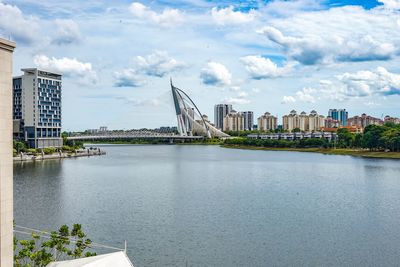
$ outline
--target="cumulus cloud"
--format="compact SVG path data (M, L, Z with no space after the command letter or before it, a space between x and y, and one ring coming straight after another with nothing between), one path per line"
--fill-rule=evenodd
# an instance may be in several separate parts
M227 104L238 105L242 105L251 103L251 101L247 99L243 98L228 97L228 98L223 99L222 102Z
M175 59L169 56L167 52L163 51L155 51L154 53L147 56L138 56L134 59L137 66L137 70L146 74L146 75L153 76L162 77L167 74L171 72L180 70L186 67L186 64Z
M182 13L176 9L165 9L160 13L155 12L148 7L138 2L135 2L130 5L129 9L131 13L135 18L152 23L153 24L163 27L172 27L181 24L184 20Z
M258 14L255 10L252 9L248 12L247 13L239 11L235 11L233 6L230 6L225 8L219 9L215 7L211 9L211 14L215 22L220 25L227 25L244 24L250 22L254 20Z
M52 41L52 43L59 45L69 44L76 43L80 43L82 36L78 25L75 21L67 19L57 19L56 18L55 23L57 27L56 34Z
M124 69L120 71L118 71L114 73L114 78L115 80L114 85L116 87L138 87L142 86L146 84L146 82L135 69L127 68L129 69Z
M379 67L372 71L368 70L359 71L352 73L347 72L341 75L337 75L335 80L321 80L318 89L309 88L305 88L302 90L295 93L294 97L290 96L291 100L298 101L309 102L314 103L316 98L326 98L334 100L342 101L354 98L361 98L381 96L400 95L400 74L391 73L386 69L382 67ZM289 97L285 101L290 102Z
M283 104L293 103L297 101L296 100L293 96L283 96L283 98L281 102Z
M0 2L0 34L6 38L10 37L18 43L26 44L30 44L36 40L38 31L39 31L38 19L32 16L28 16L24 15L20 9L16 6L11 5Z
M288 65L283 67L279 67L273 62L269 58L265 58L261 56L257 55L253 55L251 56L247 56L240 59L244 65L251 78L256 79L275 78L283 75L289 72L292 66Z
M377 1L383 4L385 8L392 9L400 9L400 0L379 0Z
M232 76L230 72L223 64L215 62L209 62L206 67L204 67L201 71L200 77L203 83L207 85L222 86L226 86L231 84L231 80Z
M34 58L34 63L38 68L59 73L67 77L78 77L80 82L88 83L92 83L92 84L97 82L97 74L93 69L91 63L84 63L79 61L75 58L69 58L65 57L57 59L58 58L52 57L50 58L44 55L36 55Z
M379 67L372 71L359 71L355 73L345 73L337 77L340 82L344 85L346 89L345 92L347 96L357 96L382 95L388 96L389 95L400 95L400 74L391 73L383 67Z
M296 92L296 96L299 101L307 102L311 103L315 103L315 99L314 95L317 91L316 89L310 88L304 88L300 91Z
M311 12L300 12L289 17L285 18L278 18L270 21L270 25L259 30L258 32L266 36L268 40L282 48L285 53L289 58L297 61L305 65L323 64L337 62L350 62L380 60L388 60L399 54L399 37L397 21L398 17L394 14L378 8L367 10L359 6L346 6ZM284 33L279 29L286 29Z

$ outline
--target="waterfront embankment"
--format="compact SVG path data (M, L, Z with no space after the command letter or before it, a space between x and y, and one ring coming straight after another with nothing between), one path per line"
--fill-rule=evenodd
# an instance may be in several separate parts
M37 161L55 159L71 158L80 157L98 156L107 154L106 153L106 152L100 149L80 149L82 150L77 150L74 152L60 152L49 154L31 154L21 153L20 155L13 157L13 161L15 162L28 161Z
M285 151L306 152L319 153L323 154L336 155L344 155L360 157L375 158L396 159L400 159L400 152L395 152L373 151L357 149L344 149L322 148L278 148L266 147L252 146L242 145L226 144L221 146L225 148L238 149L254 150L277 151Z

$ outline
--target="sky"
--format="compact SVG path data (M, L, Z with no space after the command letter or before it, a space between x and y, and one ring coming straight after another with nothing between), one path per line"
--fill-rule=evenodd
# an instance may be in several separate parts
M169 83L171 77L176 86L187 92L202 112L212 118L214 104L231 103L236 111L253 111L257 117L268 111L280 118L294 109L299 112L315 110L326 117L329 108L346 108L351 116L366 113L379 118L385 115L400 117L400 0L369 0L363 1L341 0L246 1L178 0L131 1L123 0L106 1L98 0L76 1L28 0L0 1L0 37L15 41L17 45L14 55L13 75L21 75L21 68L34 67L63 74L63 130L76 131L107 126L111 129L151 128L177 125Z

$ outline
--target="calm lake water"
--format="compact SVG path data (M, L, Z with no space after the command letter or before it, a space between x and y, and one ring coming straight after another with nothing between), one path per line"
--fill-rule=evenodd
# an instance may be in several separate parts
M32 163L18 163L14 165L14 211L16 224L46 230L55 229L64 224L81 223L92 241L122 248L125 239L128 244L128 254L136 266L372 266L395 266L400 264L400 160L379 160L308 153L235 150L211 146L149 145L114 146L101 146L108 155L97 157L57 160Z

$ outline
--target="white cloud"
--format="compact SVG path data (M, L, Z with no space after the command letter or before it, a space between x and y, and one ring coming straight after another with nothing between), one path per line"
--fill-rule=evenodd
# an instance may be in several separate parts
M38 19L32 16L25 16L20 9L16 6L11 5L0 2L0 34L6 38L10 37L18 43L26 44L30 44L36 40L38 31L39 30Z
M383 3L385 8L392 9L400 9L400 0L379 0L377 1Z
M134 59L137 66L137 71L145 73L146 75L153 76L162 77L167 74L171 72L180 70L186 67L186 64L175 59L169 56L167 52L163 51L155 51L154 53L147 56L138 56Z
M67 77L78 77L80 82L88 83L92 83L92 84L97 82L97 74L93 69L91 63L84 63L79 61L75 58L70 58L64 57L58 59L54 57L50 58L44 55L36 55L34 58L34 63L38 68L59 73Z
M379 67L374 70L358 71L354 73L346 73L336 76L336 80L332 81L328 80L320 80L319 89L305 88L301 91L296 92L294 97L290 96L291 99L287 98L286 101L295 100L314 103L317 95L319 99L326 98L339 101L347 100L353 98L361 98L381 96L400 95L400 74L391 73L382 67Z
M238 97L239 97L243 98L248 96L248 93L246 92L242 92L244 91L238 93Z
M239 11L234 11L234 6L230 6L225 8L219 9L215 7L211 9L211 14L215 22L220 25L225 25L244 24L252 21L256 18L257 14L257 12L256 11L252 9L247 13Z
M78 25L75 21L67 19L57 19L56 18L55 23L57 27L56 34L52 42L59 45L76 43L80 43L82 36Z
M223 99L222 102L227 104L238 105L242 105L251 103L251 101L247 99L241 98L228 97L228 98Z
M243 64L244 64L247 71L251 77L251 78L256 79L273 78L281 76L289 72L292 66L288 65L283 67L279 67L273 62L269 58L265 58L257 55L252 56L247 56L240 59Z
M368 96L377 94L378 95L400 95L400 74L392 73L388 71L383 67L379 67L374 71L359 71L355 73L345 73L337 77L340 82L344 85L346 89L345 94L348 96Z
M241 88L240 86L231 86L229 89L230 91L234 92L238 92L242 89Z
M296 99L294 97L290 96L283 96L283 98L281 102L282 104L295 103L296 101Z
M315 103L315 97L312 95L314 94L318 91L317 90L312 88L304 88L300 91L296 92L296 96L299 101L307 102L311 103Z
M117 87L138 87L142 86L146 84L146 81L138 74L136 70L128 68L129 69L124 69L120 71L115 72L114 75L115 83L114 81L114 86Z
M223 86L230 85L232 76L230 72L223 64L215 62L209 62L206 67L201 70L200 78L204 84L208 85Z
M263 13L276 17L288 17L300 12L309 11L313 11L322 9L321 1L317 0L293 0L289 1L285 0L276 0L272 1L268 1L266 6L262 9Z
M366 10L359 6L346 6L311 12L300 12L289 17L273 19L269 21L269 26L263 28L257 32L266 36L272 43L277 45L282 48L284 52L288 57L306 65L323 64L337 62L351 62L381 60L388 60L399 54L399 31L397 25L398 16L389 11L378 8L370 10ZM284 33L278 29L285 29Z
M155 12L148 7L138 2L135 2L130 5L129 9L135 18L150 22L157 25L164 27L172 27L181 24L184 20L183 16L179 10L175 9L165 9L160 13Z

